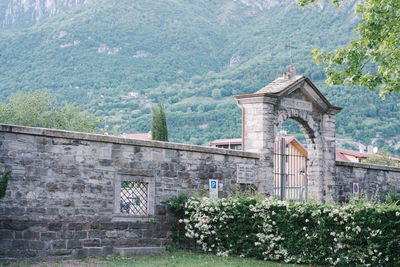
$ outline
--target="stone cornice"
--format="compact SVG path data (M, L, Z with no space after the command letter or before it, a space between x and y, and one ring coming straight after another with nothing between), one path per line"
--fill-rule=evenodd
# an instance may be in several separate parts
M235 96L239 104L246 104L263 103L267 103L275 105L277 104L277 98L273 95L262 93L258 94L254 94L246 95Z
M372 169L377 170L388 171L399 172L400 174L400 167L387 166L381 165L372 164L360 163L352 162L336 161L336 166L351 167L367 169Z
M69 131L53 129L33 127L0 124L0 132L31 135L58 138L62 138L98 142L130 145L168 149L204 153L216 154L250 158L259 159L260 155L257 153L214 148L203 146L183 144L170 142L154 141L147 140L129 139L120 137L105 135L88 133Z

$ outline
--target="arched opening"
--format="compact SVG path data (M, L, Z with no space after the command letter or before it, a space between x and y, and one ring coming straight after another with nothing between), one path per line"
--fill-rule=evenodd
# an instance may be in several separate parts
M301 118L296 117L284 120L276 129L274 147L274 196L282 200L289 199L297 201L304 201L307 199L308 183L309 156L313 154L310 150L314 149L314 136L312 131L309 127Z

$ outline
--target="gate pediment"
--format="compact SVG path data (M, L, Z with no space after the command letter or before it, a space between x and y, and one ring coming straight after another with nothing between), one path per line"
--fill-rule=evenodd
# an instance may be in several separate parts
M238 100L256 97L258 98L262 97L275 99L275 103L279 104L283 107L311 111L315 110L320 113L325 113L329 111L334 111L339 112L342 108L333 105L329 102L312 82L310 79L302 75L285 76L280 77L275 80L255 93L235 96Z

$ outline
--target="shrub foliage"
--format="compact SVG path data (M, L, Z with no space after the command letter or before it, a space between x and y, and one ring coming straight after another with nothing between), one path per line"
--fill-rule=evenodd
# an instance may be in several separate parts
M195 240L203 251L224 255L233 254L260 258L266 260L276 260L295 263L301 263L334 266L400 266L400 208L393 203L375 203L361 202L345 204L339 207L334 204L308 203L292 203L271 199L240 196L225 199L213 200L206 198L190 198L185 205L185 212L180 222L184 224L186 237Z

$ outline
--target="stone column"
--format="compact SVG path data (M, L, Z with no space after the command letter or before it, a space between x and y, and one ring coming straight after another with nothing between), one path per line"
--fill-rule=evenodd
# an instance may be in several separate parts
M260 158L261 166L258 171L258 175L256 181L256 185L260 193L269 196L273 195L274 180L273 169L273 164L274 142L275 138L274 123L276 116L275 107L277 99L265 96L249 95L246 97L241 97L237 102L242 106L243 118L243 149L246 151L260 153Z
M322 179L321 194L322 200L325 201L331 198L335 199L334 193L335 189L336 158L335 151L335 118L338 111L336 110L330 110L322 116L321 135L323 152L322 170L322 174L321 181Z

